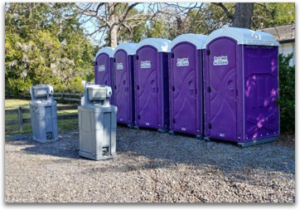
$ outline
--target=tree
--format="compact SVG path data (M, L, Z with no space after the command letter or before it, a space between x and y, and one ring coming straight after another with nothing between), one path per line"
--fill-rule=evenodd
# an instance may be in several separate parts
M108 28L108 45L112 47L116 47L118 41L117 37L120 30L122 26L130 30L134 27L128 21L138 18L142 18L144 20L145 18L140 15L134 17L128 18L129 13L135 6L140 3L117 3L109 2L107 3L92 3L84 4L83 6L76 4L77 8L83 15L88 17L88 20L91 20L93 18L97 20L98 25L96 30L92 34L100 31L104 31Z
M255 3L254 8L254 14L252 20L252 24L253 28L260 28L273 27L287 24L291 24L295 19L295 3Z
M253 15L254 3L236 3L235 7L235 11L234 14L231 13L223 3L211 3L218 6L224 11L228 18L232 20L232 25L233 27L246 28L251 28L251 20Z
M187 33L205 34L209 34L213 31L220 28L225 25L229 24L232 20L228 18L224 11L218 6L208 3L210 4L205 4L200 8L193 9L187 16L188 21L184 21L189 24ZM224 6L229 9L227 10L231 13L234 9L235 5L234 3L224 3Z
M154 22L153 20L149 25L147 29L147 37L158 38L164 38L168 39L169 37L169 30L168 25L165 19L160 17L161 18L157 18Z
M12 92L17 93L28 90L31 85L46 83L54 85L55 88L61 90L66 89L72 82L77 75L84 79L89 74L93 73L93 68L92 63L94 54L93 47L85 37L79 23L77 21L76 14L73 4L55 3L7 3L5 9L5 68L6 90Z
M126 22L126 27L122 26L121 25L120 30L118 34L118 42L136 42L136 43L140 41L144 38L146 38L146 21L142 21L139 19L134 18L139 16L137 15L142 15L143 17L143 12L136 9L137 8L133 8L129 11L128 16ZM119 4L117 7L117 14L121 14L124 6L124 4ZM107 33L107 37L109 37L109 30Z
M108 34L106 46L116 47L118 42L118 37L123 29L126 28L128 32L132 34L133 30L141 25L149 21L151 22L154 18L169 6L165 3L86 3L82 4L76 4L79 11L82 14L80 18L82 23L85 23L89 21L93 21L96 30L87 35L93 35L97 33L102 34L101 40L104 34ZM139 11L134 14L132 12L137 5L139 5Z
M215 6L217 6L223 10L229 20L229 23L232 23L232 26L236 27L256 29L266 27L271 27L278 26L286 24L291 24L295 19L295 3L237 3L232 5L223 3L211 3ZM230 10L234 9L234 13ZM215 9L211 7L212 11Z

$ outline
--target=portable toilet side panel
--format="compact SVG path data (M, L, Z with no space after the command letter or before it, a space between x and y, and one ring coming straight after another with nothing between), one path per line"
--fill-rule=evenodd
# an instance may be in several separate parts
M115 104L118 108L117 118L117 122L120 123L126 124L130 126L134 126L135 117L134 112L135 107L134 98L134 91L133 93L134 83L133 77L134 71L134 66L135 44L133 43L122 43L116 48L114 58L115 58L114 62L113 73L115 76L114 86L115 92Z
M278 97L278 45L273 36L262 32L255 32L247 29L231 28L223 28L214 32L209 36L206 47L205 64L205 135L210 138L237 142L241 145L244 146L276 140L279 134L279 111L275 101Z
M169 97L168 90L169 86L168 79L168 47L170 40L150 38L144 40L137 45L136 57L135 80L135 95L136 117L136 125L140 127L146 127L162 130L167 130L169 127Z
M244 96L245 104L245 141L255 139L266 138L272 136L279 136L279 113L278 106L275 101L278 97L278 51L278 47L272 46L249 46L243 46L244 58L244 82L245 80L244 88L245 92Z
M112 84L113 76L112 72L113 62L113 55L114 51L113 48L108 47L104 47L99 50L95 57L94 62L95 82L95 84L104 85L110 86L113 90L113 82ZM110 99L110 101L113 105L114 89L113 91L113 95Z
M183 34L174 39L171 44L170 69L170 130L174 132L179 132L201 136L203 133L203 111L202 101L203 103L202 95L202 61L203 45L207 36L194 34Z

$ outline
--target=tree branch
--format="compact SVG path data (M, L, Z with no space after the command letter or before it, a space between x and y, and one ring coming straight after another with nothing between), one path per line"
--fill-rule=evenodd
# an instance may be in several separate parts
M233 16L228 10L223 3L213 3L211 4L216 5L222 8L223 12L224 11L228 18L233 19Z
M86 9L80 7L79 5L75 4L78 10L79 9L82 13L83 14L87 16L91 16L97 18L97 19L102 21L107 24L107 21L102 17L97 15L97 11L86 8Z
M127 16L130 10L134 8L136 5L141 4L139 3L134 3L129 6L127 3L125 10L124 8L124 11L120 17L121 21L120 20L120 24L124 24L123 23Z

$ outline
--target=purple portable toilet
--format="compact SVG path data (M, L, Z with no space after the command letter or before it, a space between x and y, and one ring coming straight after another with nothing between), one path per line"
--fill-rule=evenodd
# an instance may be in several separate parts
M94 59L94 64L95 80L95 84L110 86L112 89L112 96L110 99L110 103L114 105L113 97L114 99L114 93L112 81L113 76L112 73L113 64L114 56L114 49L110 47L102 47L97 53Z
M184 34L177 37L171 42L170 47L171 50L170 63L170 133L178 132L195 135L199 137L203 136L203 123L204 119L203 112L203 96L202 92L203 64L203 57L204 45L207 38L207 35L189 34Z
M121 43L115 48L114 59L113 73L114 77L113 79L114 87L114 104L118 107L117 120L118 123L126 124L130 127L134 126L135 117L134 112L134 81L133 73L134 75L134 67L135 51L136 43Z
M239 28L228 27L216 30L209 35L206 44L204 76L205 91L205 134L207 139L211 138L220 140L236 142L243 147L259 143L263 143L273 141L279 139L279 109L276 100L279 95L278 47L279 43L275 40L273 35L263 32Z
M162 132L165 132L169 130L169 91L168 65L169 47L170 41L166 39L153 38L149 38L143 40L137 44L136 51L135 84L135 114L136 126L157 129Z

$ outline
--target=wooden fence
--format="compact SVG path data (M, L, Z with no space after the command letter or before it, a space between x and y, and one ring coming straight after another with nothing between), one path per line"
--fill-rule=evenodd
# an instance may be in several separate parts
M74 93L58 92L54 92L53 95L53 99L58 101L65 102L76 102L80 103L81 99L81 98L83 95L83 93ZM31 97L29 92L25 92L25 93L18 95L16 95L5 93L5 98L17 98L30 99Z
M22 129L23 131L23 124L26 123L31 123L31 118L23 118L23 113L30 113L30 109L25 109L20 106L19 107L18 109L10 110L5 110L5 115L10 114L17 114L18 118L18 120L9 120L5 121L5 125L13 125L18 124L21 131ZM77 113L75 114L57 115L57 120L74 119L78 119L78 114ZM64 110L74 110L78 108L78 105L73 105L69 106L57 106L57 110L59 111Z

